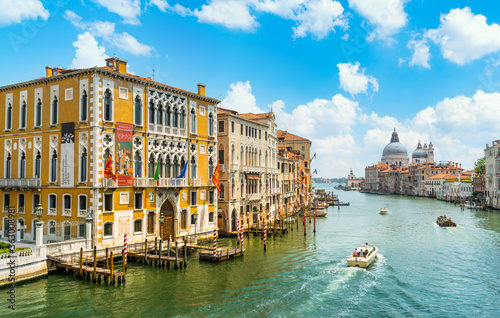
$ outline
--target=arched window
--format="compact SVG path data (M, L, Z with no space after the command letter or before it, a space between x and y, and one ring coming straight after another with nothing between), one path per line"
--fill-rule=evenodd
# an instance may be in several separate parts
M155 123L154 119L155 113L155 107L154 102L152 99L149 104L149 123L153 124Z
M12 106L10 102L7 106L6 113L6 122L5 126L6 130L11 130L12 128Z
M11 173L12 161L11 154L12 153L8 152L5 164L5 178L11 178Z
M138 219L134 221L134 232L142 232L142 219Z
M156 163L160 166L158 167L159 171L159 177L162 178L163 178L164 173L163 172L163 171L165 167L164 162L162 157L160 156L158 160L158 163Z
M21 154L20 160L19 175L20 178L26 178L26 156L24 150Z
M220 189L219 198L224 198L224 186L221 182L220 184Z
M185 123L186 113L184 108L182 108L180 112L180 128L185 128Z
M56 233L56 222L52 220L50 221L49 222L49 234L51 235L55 235Z
M49 208L48 215L56 215L57 213L57 196L54 194L49 194L49 198L48 196L49 202Z
M38 99L35 108L35 125L36 127L40 127L41 126L42 116L42 104L40 99Z
M209 180L211 180L213 175L214 169L213 163L213 159L211 157L209 160Z
M191 175L190 177L192 178L196 178L196 160L195 156L192 156L191 159L190 164L191 162Z
M104 223L104 236L112 236L113 234L113 222L108 222Z
M80 159L80 181L82 182L86 182L87 180L87 151L85 147L82 149L82 153Z
M79 222L78 225L78 237L80 237L85 238L86 236L86 226L85 222Z
M87 121L87 103L87 93L85 89L81 97L81 108L80 117L80 121Z
M160 102L157 106L156 113L156 124L161 125L163 124L163 108L161 103Z
M166 159L165 172L165 177L168 178L172 177L171 172L171 160L169 156L168 155Z
M208 132L209 136L213 136L214 130L214 120L213 115L214 114L210 113L208 119L208 123L209 127L208 128Z
M149 160L148 169L148 177L153 179L155 171L155 166L154 157L151 153Z
M52 154L50 166L50 181L52 182L56 182L57 178L57 153L55 149Z
M179 164L177 156L174 156L173 163L173 172L172 176L174 177L177 177L179 174Z
M172 127L178 127L178 120L177 116L178 112L177 107L174 107L172 115Z
M142 125L142 103L141 99L139 95L136 95L134 108L135 120L135 125Z
M170 105L167 105L165 115L165 124L166 126L170 126L171 124L170 118L171 116L171 110Z
M191 119L190 124L190 130L192 134L195 134L196 132L196 112L195 108L192 108L190 114Z
M213 223L214 221L214 212L209 212L208 221L208 222Z
M139 151L136 151L134 158L134 171L135 177L142 177L142 159Z
M26 103L27 102L23 101L21 106L20 113L20 128L26 128L26 123L27 117L26 119L27 112Z
M111 92L109 88L107 88L104 94L104 120L108 121L112 121L112 111L111 96Z
M56 125L58 120L58 100L56 96L54 96L54 98L52 102L51 109L51 122L49 122L53 125Z

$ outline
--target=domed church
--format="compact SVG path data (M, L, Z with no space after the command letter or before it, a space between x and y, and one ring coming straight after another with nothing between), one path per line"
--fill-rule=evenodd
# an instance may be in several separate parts
M406 149L404 145L399 142L399 136L395 128L392 134L390 143L386 145L384 149L382 154L381 163L403 167L407 167L409 163L409 157Z
M419 163L435 162L434 161L434 150L432 142L429 143L429 147L425 142L423 148L419 140L416 150L413 151L412 156L412 164Z

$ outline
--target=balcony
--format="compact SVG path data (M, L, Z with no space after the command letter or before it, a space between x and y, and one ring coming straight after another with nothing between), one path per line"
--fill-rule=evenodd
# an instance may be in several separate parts
M186 184L186 179L184 178L163 178L157 181L159 181L159 187L184 187Z
M134 187L147 187L148 182L148 178L134 178Z
M255 193L253 194L248 194L246 195L246 199L252 201L257 200L261 200L262 195L259 193Z
M237 164L231 164L230 166L230 170L234 172L234 171L238 171L239 169L239 165Z
M37 188L41 186L41 179L39 178L4 178L0 179L0 188L20 188L24 189L29 188Z
M103 180L102 178L102 183L103 187L107 188L112 187L116 187L116 181L112 178L104 178Z
M254 166L247 166L246 169L247 167L247 172L254 173L263 173L264 171L264 167Z
M86 217L87 215L87 210L85 209L79 209L78 212L78 217Z
M57 211L56 208L49 208L48 211L48 215L56 216L57 215Z
M71 209L63 209L63 213L62 215L67 217L71 217Z
M194 186L198 187L201 186L201 179L199 178L191 178L189 184L190 186Z

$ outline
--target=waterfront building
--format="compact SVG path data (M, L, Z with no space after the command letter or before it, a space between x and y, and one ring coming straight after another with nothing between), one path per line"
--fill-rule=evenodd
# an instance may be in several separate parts
M275 216L278 210L278 196L279 192L278 175L279 174L277 156L278 152L277 127L274 114L272 112L260 114L240 114L233 110L218 108L218 133L220 176L221 191L219 197L218 215L219 229L224 232L236 232L237 220L239 219L245 227Z
M380 171L388 169L388 164L383 163L385 164L378 164L370 166L365 167L365 181L364 186L365 186L363 190L369 192L378 192L381 187L380 183L381 185Z
M298 181L300 172L299 167L301 164L300 152L291 150L291 148L284 145L278 145L278 167L279 173L278 178L278 182L280 186L279 201L279 209L282 214L289 215L293 213L295 208L299 203L300 191L303 187Z
M409 160L408 154L405 146L400 143L398 134L395 128L391 138L390 143L385 146L383 152L380 163L391 165L395 165L400 167L404 167L408 166Z
M291 148L291 150L298 152L298 158L300 158L299 167L299 176L298 181L301 185L302 189L300 191L300 204L305 204L309 203L310 199L309 195L311 186L311 177L310 165L311 161L310 150L312 142L307 139L290 133L286 131L278 130L278 144L286 146Z
M356 178L355 174L353 172L351 168L350 171L350 172L346 181L346 188L355 190L359 190L361 187L361 183L363 183L365 179L361 178Z
M475 198L476 202L482 206L486 203L484 198L485 192L485 175L483 174L476 174L473 178L473 193L476 193Z
M35 222L44 221L44 242L79 239L90 236L85 227L86 220L92 223L91 229L92 245L105 246L123 244L124 233L128 233L129 243L156 236L177 238L212 231L215 226L216 197L215 188L209 181L217 162L217 141L216 137L217 99L205 96L205 86L199 83L197 93L176 88L127 72L127 61L114 57L105 60L105 66L80 69L67 69L46 67L46 76L35 80L0 87L0 112L4 113L3 130L0 141L5 150L0 153L0 195L3 209L2 224L4 231L7 226L7 208L14 207L19 239L33 241L35 237ZM39 221L33 213L39 203L45 211ZM115 177L105 178L106 165Z
M453 175L449 174L438 174L425 179L425 196L428 197L440 199L443 197L443 186L444 182L448 180L452 181L457 179L457 177Z
M500 140L493 141L490 147L487 143L485 150L485 194L486 204L491 207L498 209L500 209Z

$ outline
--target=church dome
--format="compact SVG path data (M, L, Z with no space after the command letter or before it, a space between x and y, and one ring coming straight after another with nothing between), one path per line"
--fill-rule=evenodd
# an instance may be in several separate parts
M412 159L426 159L428 156L427 152L423 149L422 148L420 141L419 142L417 146L417 148L412 154Z
M399 139L398 134L395 129L392 134L391 141L390 143L386 145L383 151L383 156L400 155L406 155L407 157L407 151L404 145L399 142Z

